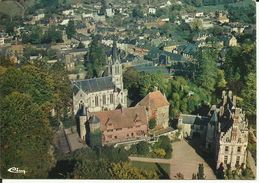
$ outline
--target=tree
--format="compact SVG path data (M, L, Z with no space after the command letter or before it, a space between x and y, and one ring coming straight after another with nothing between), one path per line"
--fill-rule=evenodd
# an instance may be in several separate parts
M205 179L204 168L203 164L199 164L197 176L197 179Z
M110 162L109 162L105 160L92 160L84 159L79 161L78 160L75 164L75 167L73 171L70 175L70 178L77 179L111 179L111 176L108 170L109 170L110 166Z
M133 8L132 12L132 16L135 18L143 18L144 16L143 12L140 6L136 6L138 7Z
M172 147L170 139L166 136L160 136L158 140L158 142L157 142L152 146L156 149L159 148L164 149L166 153L165 158L171 158L172 152Z
M46 178L48 172L52 164L52 156L49 152L52 139L52 133L46 114L38 104L34 103L33 99L27 94L16 92L10 92L9 94L0 100L0 116L1 126L0 130L1 142L1 168L2 176L6 178ZM6 170L13 166L15 166L28 172L25 174L9 174Z
M241 96L243 99L243 107L247 114L247 115L254 116L256 115L256 74L254 73L249 73L246 79L245 85L241 92Z
M178 172L175 177L176 177L177 180L183 180L184 179L184 175L182 173Z
M86 66L87 74L88 72L88 77L97 77L101 76L102 73L106 64L106 56L104 47L101 43L101 37L98 35L94 35L92 41L90 45L89 51L85 57L85 60L84 65Z
M50 26L47 31L46 31L42 40L42 43L59 43L63 42L61 30L60 32L56 26Z
M139 142L136 146L137 152L139 155L147 155L149 152L149 144L147 142L143 141Z
M106 14L107 4L106 0L101 0L101 8L99 12L100 15L105 15Z
M194 19L190 24L192 30L197 32L201 30L202 28L202 21L199 19Z
M80 41L77 47L78 49L85 48L85 45Z
M217 171L217 178L220 179L224 179L225 178L224 167L222 162L220 165L220 166Z
M157 148L159 149L154 149L153 152L155 156L155 157L164 158L166 154L165 150L161 148Z
M66 28L66 32L68 39L71 39L76 33L75 22L73 20L69 20L68 24Z
M120 162L122 163L112 163L111 173L113 179L157 179L159 178L157 173L153 170L145 170L138 168L130 166L129 163L125 162Z
M196 72L195 83L199 86L211 92L214 91L215 87L217 74L216 55L215 51L211 49L205 48L199 50L196 56L197 62L197 67Z
M156 119L153 118L149 120L149 127L150 129L154 129L156 126Z

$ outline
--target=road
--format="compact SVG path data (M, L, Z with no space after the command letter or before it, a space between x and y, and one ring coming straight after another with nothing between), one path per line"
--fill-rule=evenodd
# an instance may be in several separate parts
M171 159L167 159L153 158L136 157L131 156L128 158L132 161L148 162L151 163L158 163L169 164L171 163Z

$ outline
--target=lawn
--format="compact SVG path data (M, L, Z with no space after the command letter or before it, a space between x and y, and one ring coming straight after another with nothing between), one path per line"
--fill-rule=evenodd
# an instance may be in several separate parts
M20 7L13 1L3 1L1 2L0 3L0 13L7 15L11 17L17 16L21 16L22 15L22 11L23 11L21 7Z
M135 161L132 161L130 162L131 166L144 169L149 170L155 170L158 174L161 180L162 179L169 179L170 171L170 164L151 163Z
M218 5L202 6L197 8L197 11L210 12L220 11L225 10L224 4L220 4ZM236 3L232 3L228 5L243 6L247 6L252 3L252 0L244 0Z

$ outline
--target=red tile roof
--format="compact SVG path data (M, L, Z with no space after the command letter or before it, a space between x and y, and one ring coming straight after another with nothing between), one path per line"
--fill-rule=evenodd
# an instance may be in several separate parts
M115 110L108 111L94 112L90 114L92 115L96 115L100 120L100 127L101 131L103 131L107 130L107 126L110 130L111 129L125 128L132 127L139 124L139 125L143 124L147 125L148 124L148 120L147 113L144 107L138 106L140 107L135 107L119 109Z
M155 92L151 92L142 99L137 105L138 106L144 106L149 109L154 110L160 107L168 106L170 105L165 96L159 91L153 91Z

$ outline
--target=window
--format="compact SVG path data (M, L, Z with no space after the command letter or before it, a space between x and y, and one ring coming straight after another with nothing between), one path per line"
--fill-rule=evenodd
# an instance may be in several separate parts
M110 94L110 103L113 104L114 103L113 94Z
M98 106L99 104L98 100L98 96L95 96L95 106Z
M236 165L239 165L240 161L240 156L237 156L236 159Z
M230 140L227 136L226 141L226 142L230 142Z
M103 105L106 105L106 95L103 95Z
M238 138L238 143L241 143L241 138Z
M112 129L108 130L106 131L108 132L112 132L114 130Z
M224 164L227 164L228 162L228 156L224 156Z
M225 146L225 151L228 152L229 148L228 146Z
M118 129L115 130L118 131L122 130L122 128L118 128Z
M117 139L117 136L114 136L115 139Z
M241 152L241 147L239 146L238 145L237 152Z
M115 73L116 75L119 74L119 66L116 66L115 69Z

